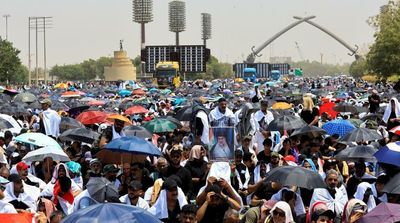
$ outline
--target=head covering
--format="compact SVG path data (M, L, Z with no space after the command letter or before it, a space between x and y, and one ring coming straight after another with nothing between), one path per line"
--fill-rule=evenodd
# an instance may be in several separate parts
M96 158L92 159L91 159L89 163L89 166L93 165L95 163L100 163L101 164L100 160Z
M106 174L110 172L117 172L120 170L113 164L108 164L104 166L103 169L103 173Z
M52 178L51 183L55 184L58 178L58 173L60 166L63 166L65 168L66 174L66 175L69 179L70 177L68 170L68 168L64 163L60 163L58 164L57 164L53 172L53 174Z
M91 161L92 160L92 156L90 151L86 151L88 152L85 152L84 157L85 157L85 161Z
M167 198L167 189L162 189L158 198L155 203L148 211L154 215L159 219L165 219L169 217L168 213ZM181 210L183 206L187 204L187 199L186 201L185 195L182 190L182 189L178 187L178 202Z
M310 212L311 219L309 219L307 218L307 223L311 222L309 221L308 220L314 221L316 222L320 216L326 216L330 218L331 219L333 219L335 216L334 212L328 208L326 204L323 202L315 202L313 206L311 211Z
M50 218L52 213L57 210L55 206L52 201L49 200L45 198L40 198L37 205L38 207L40 202L44 203L45 209L45 213L48 220L50 223Z
M271 218L273 215L273 211L274 211L278 208L284 212L285 212L285 223L290 223L294 222L290 206L289 205L289 204L283 201L278 201L271 210L270 212L271 214Z
M349 223L350 221L351 216L354 211L366 213L366 212L368 208L366 204L361 200L355 199L350 199L346 204L343 211L342 220L343 223Z
M25 162L21 161L22 162L18 162L16 166L17 171L25 170L29 168L29 164L28 166Z
M76 175L79 175L80 177L81 173L81 165L79 163L72 161L70 161L66 163L66 167L67 166L69 171L70 171Z
M388 122L390 116L392 111L392 107L391 102L389 102L384 113L382 120L386 123ZM396 106L395 111L396 117L400 117L400 105L398 100L396 100L398 99L394 97L389 101L392 101L392 99L395 103L395 108Z
M199 145L195 145L195 147L194 145L190 151L189 156L189 161L193 161L195 159L200 159L201 157L201 150L203 147Z
M366 191L368 188L371 189L371 193L368 199L367 205L368 207L368 211L370 211L374 208L376 207L376 203L374 197L372 189L372 185L366 182L361 182L357 187L357 189L354 195L354 198L357 199L362 200L364 199L364 195Z
M297 216L300 215L305 214L306 212L302 198L298 193L294 193L296 197L295 205L294 210L295 211ZM272 194L271 200L281 201L283 199L283 195L282 195L284 191L293 191L286 187L281 188L278 192L273 195Z
M274 200L270 199L272 200L264 201L263 206L264 209L272 209L274 206L278 201Z
M300 165L304 167L305 162L308 162L310 164L312 171L317 172L319 171L317 170L315 165L313 161L311 159L307 158L304 160L303 160L302 164Z

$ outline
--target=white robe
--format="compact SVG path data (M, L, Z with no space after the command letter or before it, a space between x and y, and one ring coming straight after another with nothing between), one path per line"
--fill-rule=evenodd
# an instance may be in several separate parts
M209 144L209 126L207 114L203 111L201 110L196 114L196 118L200 118L202 122L203 126L203 131L201 137L201 142L205 144Z
M263 142L265 139L266 138L262 135L259 122L264 118L264 121L267 125L274 120L273 114L269 111L267 109L267 113L265 114L260 110L258 110L258 111L252 114L250 123L252 127L252 129L254 129L255 140L259 149L262 148L263 148Z
M161 190L161 191L159 196L155 203L148 211L154 215L159 219L164 219L169 217L168 214L167 197L167 193L165 189ZM178 202L181 210L184 205L188 204L186 200L185 196L182 190L178 186Z
M46 135L50 136L57 137L60 135L60 131L59 126L61 122L61 118L56 111L55 111L51 109L48 109L42 112L43 116L43 124L45 129Z
M348 200L347 195L343 194L343 193L340 189L336 188L335 187L336 192L335 197L334 199L330 194L327 189L323 188L315 188L310 203L309 207L313 207L314 203L318 201L321 201L325 203L330 210L334 211L337 215L337 216L341 216L341 215Z
M0 214L14 213L16 214L17 212L13 205L4 201L5 200L0 200Z
M11 182L6 185L6 188L4 192L5 197L4 197L3 201L8 203L14 200L17 200L26 204L32 211L36 211L37 209L36 201L38 200L39 194L39 188L32 186L23 183L24 191L24 193L20 193L17 198L14 193L14 183Z
M134 206L139 207L146 210L149 209L149 205L148 204L143 198L139 197L137 204ZM125 204L132 205L129 197L127 193L126 195L124 195L119 198L120 202Z
M359 200L363 200L364 199L364 195L367 189L370 188L372 193L369 197L368 200L367 204L368 208L368 212L369 212L374 208L376 207L376 203L374 198L374 194L372 189L372 185L366 182L361 182L357 187L355 194L354 193L354 198Z
M221 113L219 109L219 107L217 107L210 111L209 117L210 123L217 122L219 123L213 125L213 127L224 127L229 126L224 122L227 121L222 119L229 119L232 124L235 125L236 125L236 118L233 112L228 108L226 108L225 113Z

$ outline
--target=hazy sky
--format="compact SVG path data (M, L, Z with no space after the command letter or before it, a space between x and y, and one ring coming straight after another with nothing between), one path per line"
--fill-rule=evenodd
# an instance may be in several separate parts
M316 15L313 21L333 32L351 45L357 45L364 49L373 42L374 30L366 22L369 17L377 14L381 6L385 4L388 0L227 0L186 0L186 31L180 34L181 44L202 44L201 35L201 12L207 12L212 14L212 38L208 42L208 46L213 54L222 61L232 62L240 62L247 57L252 46L257 47L273 35L294 21L293 16ZM112 56L114 50L119 50L119 40L124 39L124 48L128 51L128 55L133 58L140 53L140 25L132 22L132 0L0 0L0 15L9 14L8 25L9 29L8 36L15 46L21 50L20 56L24 64L28 64L28 16L53 16L53 28L46 32L47 44L47 61L48 65L77 63L89 58L97 59L102 56ZM262 56L257 60L265 62L271 56L290 56L295 60L299 60L300 56L295 44L296 41L305 59L319 60L322 52L324 62L335 63L351 62L354 58L347 55L348 50L330 37L310 25L303 23L286 33L261 52ZM175 34L168 31L168 0L153 0L153 12L154 18L152 23L147 24L146 31L146 45L173 45L175 40ZM39 32L39 64L43 64L43 34ZM5 39L5 19L0 16L0 35ZM35 46L34 31L31 31L31 53L35 54ZM32 55L32 67L35 62L35 55Z

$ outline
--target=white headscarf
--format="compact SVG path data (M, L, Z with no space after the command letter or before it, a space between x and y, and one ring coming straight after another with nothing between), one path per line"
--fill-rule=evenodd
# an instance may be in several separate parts
M155 203L148 211L154 215L159 219L162 219L169 218L168 214L167 197L167 193L166 189L162 189L164 190L161 190L160 194L156 202ZM178 187L178 202L181 210L183 206L187 204L187 202L185 196L185 195L181 189L181 188Z
M5 194L4 192L5 197L4 197L3 201L8 202L10 202L14 200L25 203L31 210L36 211L37 205L36 207L36 202L39 196L40 192L39 193L39 188L32 186L28 185L23 182L24 193L20 193L17 198L14 193L14 184L15 183L11 182L6 185Z
M366 182L361 182L357 187L357 189L354 195L354 198L359 200L363 200L364 196L365 193L368 188L370 188L372 193L371 194L368 199L367 205L368 207L368 212L372 210L372 209L376 207L376 203L374 197L372 187L372 185Z
M278 208L285 212L285 223L290 223L294 222L290 206L289 205L289 204L283 201L278 201L271 210L270 212L272 217L274 210L276 210L276 208Z
M391 102L389 102L384 113L383 120L386 124L387 123L391 114L392 110ZM395 103L395 107L396 105L395 111L396 117L400 117L400 104L398 100L396 100L398 99L394 97L389 101L392 101L392 99Z

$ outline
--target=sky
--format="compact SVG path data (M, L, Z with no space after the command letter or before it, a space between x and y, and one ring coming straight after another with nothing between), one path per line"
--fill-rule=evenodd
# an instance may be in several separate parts
M251 48L260 46L268 39L288 25L294 22L293 16L317 16L312 21L324 27L337 35L352 46L357 45L364 54L374 39L374 29L367 24L367 19L379 13L380 7L388 2L386 0L186 0L186 30L180 34L180 44L191 45L202 45L201 34L201 13L206 12L212 15L212 37L207 43L207 47L211 49L211 54L217 57L220 61L232 63L241 62L251 53ZM46 31L47 67L57 65L79 63L87 59L96 59L102 56L113 56L113 51L119 50L119 40L124 40L124 48L132 59L140 54L140 25L132 21L132 0L0 0L0 35L5 38L6 28L4 15L8 14L8 38L21 52L19 56L24 64L28 65L28 16L52 16L52 28ZM264 49L257 61L262 62L268 62L270 56L291 57L295 61L303 59L320 61L322 56L323 63L351 63L355 58L348 55L349 51L343 46L327 35L309 24L303 23L290 30ZM175 45L175 34L169 31L168 22L168 6L169 0L153 0L153 22L146 25L146 45ZM38 44L39 66L43 66L43 33L39 33ZM32 68L35 63L35 32L31 29L31 52Z

